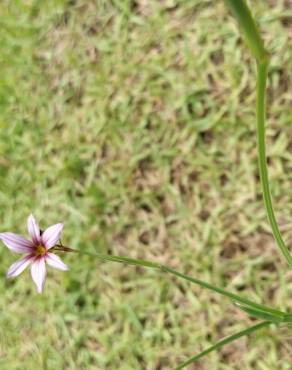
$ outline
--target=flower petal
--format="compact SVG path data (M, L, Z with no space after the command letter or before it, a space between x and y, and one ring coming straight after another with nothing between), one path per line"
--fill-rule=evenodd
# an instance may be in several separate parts
M15 277L21 274L25 269L32 261L34 257L32 255L28 255L17 261L11 265L7 272L6 277L9 278Z
M33 261L31 267L31 274L32 278L35 283L36 284L38 293L42 293L45 283L46 275L45 258L43 257L39 258L38 258Z
M34 246L32 242L19 235L10 232L6 232L4 233L0 233L0 238L5 245L11 250L17 253L31 253L34 248Z
M32 240L35 245L39 245L41 243L40 230L37 222L33 215L31 214L28 218L27 225L29 234L31 235Z
M65 271L69 270L68 266L64 263L63 262L60 258L60 257L53 253L47 253L46 258L46 262L52 267L60 270Z
M55 246L59 240L63 229L63 224L61 223L59 223L52 226L51 226L45 230L41 237L44 245L47 249L49 249Z

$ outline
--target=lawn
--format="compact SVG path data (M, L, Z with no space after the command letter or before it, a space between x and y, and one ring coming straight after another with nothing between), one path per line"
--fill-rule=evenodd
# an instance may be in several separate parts
M0 203L0 231L12 231L27 235L26 219L32 211L44 228L62 220L65 224L62 242L72 248L154 260L252 299L285 310L292 309L292 274L278 251L268 224L262 199L257 164L255 114L255 64L241 38L236 24L222 1L196 0L41 0L3 0L0 4ZM5 280L6 269L17 258L1 243L0 292L0 370L171 370L182 361L226 336L255 322L226 299L165 274L115 263L103 263L91 257L69 254L61 256L71 269L64 274L49 268L45 294L38 295L27 270L15 280ZM253 11L272 56L269 80L267 151L272 191L277 218L287 244L292 245L292 97L290 84L292 77L292 4L283 0L252 1ZM241 339L188 368L194 370L292 370L292 337L289 329L272 327L249 337Z

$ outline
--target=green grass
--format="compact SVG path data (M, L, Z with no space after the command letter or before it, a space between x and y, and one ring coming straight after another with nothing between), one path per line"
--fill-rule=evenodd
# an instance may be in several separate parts
M26 232L26 217L33 211L44 227L64 219L65 224L63 243L74 248L111 253L160 261L186 273L248 296L257 301L287 310L292 309L291 293L292 289L291 273L279 254L268 225L261 196L257 166L254 107L255 66L223 1L142 1L62 1L3 1L0 5L0 199L1 231ZM4 370L33 369L168 370L223 337L249 326L252 320L227 300L174 278L135 267L100 262L86 256L63 256L71 268L70 273L59 273L50 268L45 293L37 295L28 271L14 281L5 281L5 271L16 257L2 245L0 273L0 368ZM292 12L286 1L253 1L253 9L269 49L273 54L270 70L267 139L271 184L276 214L288 245L292 244L291 220L292 210L292 125L290 81L292 77ZM236 342L204 359L189 369L258 369L262 370L291 369L291 332L272 328Z

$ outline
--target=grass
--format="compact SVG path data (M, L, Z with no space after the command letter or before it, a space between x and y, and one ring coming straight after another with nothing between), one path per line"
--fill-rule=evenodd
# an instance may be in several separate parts
M257 168L254 105L255 67L223 2L194 0L188 1L63 1L7 1L0 3L0 154L0 171L1 231L10 230L24 234L26 218L32 210L44 227L63 219L66 225L62 242L75 248L151 259L281 309L292 309L291 293L292 287L291 273L277 251L264 211ZM252 324L252 320L223 298L165 275L133 267L99 262L89 257L63 256L72 269L65 274L50 270L44 295L37 295L28 272L16 280L6 281L3 274L15 257L3 246L0 250L1 259L0 300L0 369L167 370L223 337ZM253 3L253 9L263 31L266 42L273 55L269 80L269 110L267 134L269 168L276 213L288 245L292 243L291 221L292 207L292 162L291 93L288 88L292 77L291 63L292 10L287 1L261 1ZM189 369L258 369L262 370L291 369L291 333L286 329L277 330L273 327L248 338L244 338L211 355Z

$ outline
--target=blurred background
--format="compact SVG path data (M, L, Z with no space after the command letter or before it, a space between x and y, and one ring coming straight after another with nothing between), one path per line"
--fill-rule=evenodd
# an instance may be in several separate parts
M223 1L184 0L70 0L14 1L2 0L0 4L0 199L1 231L12 231L27 235L26 218L33 211L43 228L64 220L63 244L89 252L97 251L154 260L260 302L284 309L292 309L292 275L278 252L267 222L261 195L257 165L254 107L255 101L255 66ZM252 320L224 298L169 276L126 265L103 263L86 256L64 255L63 259L71 268L67 274L49 268L45 293L38 296L28 271L13 281L5 281L5 271L17 257L1 244L0 289L0 368L4 370L24 369L117 370L168 370L223 337L252 324ZM292 75L292 4L290 0L260 0L252 2L252 8L272 56L269 78L267 149L271 186L276 214L288 245L292 245L292 97L290 84ZM292 369L292 336L288 329L272 328L248 338L241 339L188 368L201 370L218 369Z

